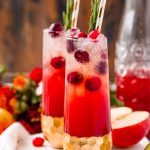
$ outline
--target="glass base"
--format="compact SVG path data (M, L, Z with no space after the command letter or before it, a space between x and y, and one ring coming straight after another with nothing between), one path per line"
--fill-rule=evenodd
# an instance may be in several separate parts
M88 137L90 138L84 137L80 138L73 136L68 135L70 134L65 134L65 141L63 146L64 150L111 150L112 148L112 146L111 133L108 134L102 137Z
M64 135L64 118L62 117L56 117L46 116L42 114L41 117L41 121L42 131L45 137L51 145L55 148L61 148L63 147Z

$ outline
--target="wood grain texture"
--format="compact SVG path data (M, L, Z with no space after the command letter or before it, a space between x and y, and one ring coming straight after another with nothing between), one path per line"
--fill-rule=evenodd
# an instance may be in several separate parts
M61 11L65 10L66 0L0 0L0 63L4 63L8 66L9 70L13 72L24 71L30 71L33 67L37 66L41 66L42 58L42 30L47 27L53 22L62 21ZM108 0L105 14L103 27L103 31L106 35L108 37L109 45L110 72L111 81L113 78L113 64L114 58L115 44L118 33L120 19L122 12L124 0ZM88 31L88 22L90 15L91 10L90 9L90 0L85 1L81 0L81 4L78 25L82 31Z

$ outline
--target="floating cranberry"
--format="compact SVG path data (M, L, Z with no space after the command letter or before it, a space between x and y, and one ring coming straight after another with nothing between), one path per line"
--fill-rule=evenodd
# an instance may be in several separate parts
M102 52L101 54L101 58L104 60L105 60L109 57L108 56L106 52ZM106 51L106 50L105 49L105 51Z
M74 84L78 84L82 82L83 80L83 75L81 73L77 72L72 72L68 74L67 79L69 83Z
M78 38L87 38L87 33L85 32L79 32L77 35Z
M98 64L97 64L95 68L98 73L102 74L106 74L107 72L107 65L106 61L102 61Z
M76 60L81 63L85 63L89 62L89 55L87 51L79 50L78 49L75 53L75 55L74 55Z
M58 69L64 66L65 64L65 58L61 56L57 56L59 57L55 57L51 60L50 64L56 69Z
M67 52L69 53L73 52L77 49L76 44L77 39L71 38L70 37L67 41Z
M60 32L64 30L63 26L59 23L55 23L51 24L51 26L49 28L49 33L52 37L56 37L60 35Z
M98 77L94 76L93 76L91 77L90 77L86 80L85 85L86 88L90 91L95 91L99 90L99 89L101 86L101 81Z
M88 37L92 39L96 39L100 33L98 30L94 30L90 32L88 36Z

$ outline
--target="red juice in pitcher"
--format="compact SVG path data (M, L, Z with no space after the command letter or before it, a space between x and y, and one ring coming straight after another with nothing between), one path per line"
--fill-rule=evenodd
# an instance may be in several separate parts
M125 105L130 107L135 110L145 110L150 112L150 71L140 71L136 73L136 71L128 71L128 73L127 74L123 76L118 74L116 75L117 93L117 98L122 101L123 101Z

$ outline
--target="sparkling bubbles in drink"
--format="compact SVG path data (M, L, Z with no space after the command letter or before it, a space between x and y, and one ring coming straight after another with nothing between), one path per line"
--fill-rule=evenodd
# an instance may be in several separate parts
M42 107L42 116L41 120L42 126L42 130L46 138L50 143L53 147L60 148L62 148L63 140L64 120L63 118L64 114L64 96L65 76L65 62L66 42L65 33L64 29L62 25L57 23L58 24L53 24L48 28L50 29L45 29L43 32L43 86Z
M150 71L138 70L140 71L134 70L130 71L128 71L124 76L117 74L116 74L117 92L117 96L119 100L123 101L125 105L130 107L135 110L145 110L150 112Z
M109 77L108 68L107 45L107 40L105 36L101 34L96 38L95 39L95 34L97 34L97 31L93 31L87 38L85 32L78 33L78 36L72 37L68 37L67 42L66 68L65 87L65 106L64 110L65 124L65 137L64 150L75 150L80 149L93 150L102 149L111 150L111 136L110 113L109 90Z

